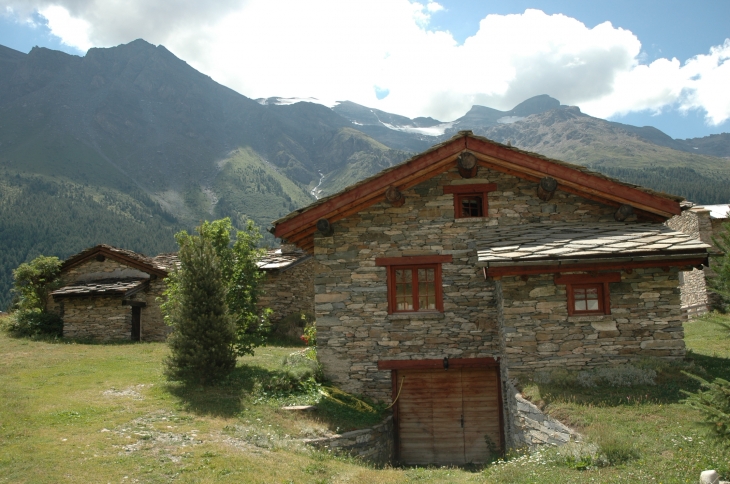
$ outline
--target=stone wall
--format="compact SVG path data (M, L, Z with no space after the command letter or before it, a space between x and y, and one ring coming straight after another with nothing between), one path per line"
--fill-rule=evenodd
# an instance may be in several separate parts
M348 454L352 456L360 458L364 461L381 466L388 464L392 464L394 455L394 444L393 421L392 416L388 416L382 423L371 428L348 432L331 437L315 439L308 439L303 442L315 447Z
M683 272L680 276L681 304L690 318L708 312L708 296L706 284L706 277L712 277L709 268L695 270ZM712 245L712 225L710 217L710 211L700 207L684 211L679 215L673 217L666 222L666 226L701 240L706 243Z
M666 272L658 268L646 269L634 269L631 274L621 273L621 283L609 283L611 315L568 316L566 286L554 284L553 275L535 275L528 278L516 277L505 277L497 283L504 348L504 362L512 376L542 368L556 367L574 369L584 367L620 364L641 356L652 356L679 359L685 354L682 323L686 319L681 307L677 268L673 268Z
M508 448L527 448L532 449L541 445L562 445L572 441L580 441L582 436L557 420L545 414L536 406L522 396L512 381L504 380L504 392L507 402L505 409L505 431Z
M547 224L568 221L613 221L614 209L559 190L548 203L538 200L534 183L480 167L477 177L469 180L462 179L455 168L405 191L405 205L395 208L386 202L378 203L334 224L334 235L329 238L315 233L315 299L320 357L328 377L346 390L384 400L390 399L390 373L377 370L377 361L383 359L439 359L445 356L462 358L496 356L500 354L497 321L498 316L494 281L485 281L482 270L477 268L476 241L494 226L542 222ZM418 255L452 255L454 262L442 264L444 305L444 313L409 313L387 314L386 268L375 266L375 258ZM443 185L496 183L498 189L489 194L488 218L454 219L453 195L443 193Z
M273 312L270 320L275 324L291 315L304 313L310 315L314 315L314 259L308 259L288 269L267 271L264 283L264 293L259 300L259 306L271 308Z
M131 322L132 314L130 306L122 306L122 297L98 297L83 297L65 298L61 304L63 320L64 320L63 336L68 338L87 339L106 341L131 339Z
M160 302L156 300L162 296L166 286L163 278L156 278L151 280L147 289L144 293L136 295L136 299L143 300L147 305L141 309L140 322L140 337L142 341L164 341L172 329L165 324L160 306Z

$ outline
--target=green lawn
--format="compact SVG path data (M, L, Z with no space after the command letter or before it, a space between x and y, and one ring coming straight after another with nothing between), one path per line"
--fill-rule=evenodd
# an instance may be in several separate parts
M670 367L660 374L657 386L617 390L566 390L559 387L528 385L525 391L552 414L577 427L589 440L631 449L634 458L623 464L585 470L565 457L565 449L550 449L483 469L380 469L304 448L297 440L371 424L381 419L381 412L363 402L323 398L316 388L293 396L271 394L266 382L280 373L282 358L300 347L272 346L258 349L255 357L242 358L235 374L226 385L210 390L166 383L160 363L167 350L163 343L100 345L50 342L16 339L0 334L0 482L252 482L261 483L374 482L697 482L701 470L715 468L727 479L730 475L730 450L718 447L705 437L698 413L682 403L680 389L696 389L696 384ZM686 324L687 344L693 350L683 367L709 376L730 378L730 332L724 326L730 318L710 317ZM279 410L286 403L310 403L320 400L318 412L299 414Z

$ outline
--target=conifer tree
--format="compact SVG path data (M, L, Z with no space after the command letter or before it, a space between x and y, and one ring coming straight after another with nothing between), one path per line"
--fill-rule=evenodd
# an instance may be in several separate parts
M235 342L236 338L235 326L229 315L226 300L228 292L222 273L222 264L210 239L181 232L176 236L179 246L180 267L170 274L166 294L168 298L163 307L167 321L174 329L168 341L172 353L166 361L166 373L169 377L202 384L213 383L225 377L235 368L236 360Z
M717 237L713 237L713 241L722 253L714 259L713 269L716 275L708 281L711 289L723 298L724 306L723 310L726 310L730 300L730 222L726 222L723 226L723 231Z

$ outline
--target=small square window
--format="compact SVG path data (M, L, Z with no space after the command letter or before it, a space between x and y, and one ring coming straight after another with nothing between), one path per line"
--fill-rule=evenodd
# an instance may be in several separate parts
M620 273L614 272L594 275L582 274L559 275L554 278L555 284L565 284L566 288L568 304L568 315L588 315L611 314L609 284L622 281Z
M484 217L483 208L483 197L475 195L465 194L463 195L455 195L458 199L457 203L461 208L460 218L473 217Z
M444 194L453 194L454 204L454 214L455 218L461 218L484 217L488 216L488 193L497 189L497 184L469 184L465 185L448 185L443 187Z

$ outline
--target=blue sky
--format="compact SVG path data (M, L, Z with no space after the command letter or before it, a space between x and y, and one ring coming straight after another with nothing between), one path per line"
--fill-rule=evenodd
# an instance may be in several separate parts
M36 45L82 55L90 47L108 47L140 38L165 46L202 72L250 97L286 96L319 98L326 102L346 99L408 116L431 116L447 121L463 114L474 103L506 110L530 95L549 94L592 115L636 125L652 125L679 139L730 131L730 48L730 1L624 0L602 1L554 0L535 1L445 0L416 3L405 0L312 0L304 3L297 0L222 0L211 7L187 0L159 4L145 0L106 3L89 0L0 0L0 44L25 52Z

